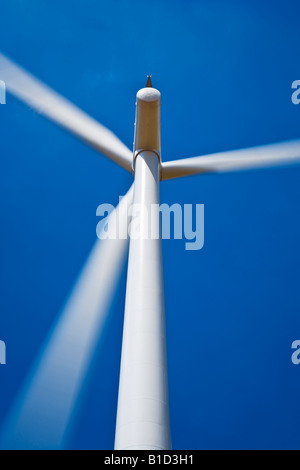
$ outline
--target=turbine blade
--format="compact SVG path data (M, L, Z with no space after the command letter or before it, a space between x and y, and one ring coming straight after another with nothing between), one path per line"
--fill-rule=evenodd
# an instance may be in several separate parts
M162 164L162 174L161 179L166 180L179 177L212 172L225 172L263 168L296 164L300 164L300 139L280 143L250 148L219 153L203 156L172 161Z
M132 171L132 153L118 138L115 134L64 98L13 62L4 55L0 53L0 78L4 81L9 92L35 110L70 132L130 172Z
M59 449L64 448L70 432L90 363L99 340L108 311L118 280L128 243L128 209L132 202L133 186L122 200L117 209L110 214L111 227L116 227L125 238L107 239L97 241L68 300L41 351L5 422L1 435L1 449Z

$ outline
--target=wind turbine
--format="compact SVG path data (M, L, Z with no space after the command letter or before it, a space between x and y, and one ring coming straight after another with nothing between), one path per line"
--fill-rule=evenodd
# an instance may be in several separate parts
M141 235L149 230L145 214L153 204L159 204L159 189L160 181L189 175L242 170L300 163L300 140L214 154L163 163L161 159L160 113L161 103L161 93L153 87L149 76L147 86L137 92L134 147L132 152L110 131L0 53L0 78L5 81L8 91L46 117L58 124L131 173L134 178L133 202L141 207L140 228ZM161 240L159 223L157 219L150 221L154 233L159 233L158 237L149 238L142 236L130 239L124 326L115 445L115 449L128 449L167 450L171 448L169 415L164 299ZM90 268L84 272L84 283L79 277L79 285L68 306L69 325L75 332L71 319L75 317L80 320L80 307L103 311L107 298L104 302L106 288L112 292L115 282L116 272L120 267L115 256L112 270L110 256L98 257L103 273L111 272L109 285L104 285L105 280L100 277L96 255L92 254L89 263ZM116 240L106 246L108 253L116 253L116 247L120 245L117 257L122 256L124 241ZM60 346L55 342L50 351L46 365L54 361ZM123 223L127 224L128 211L118 209L122 217ZM78 383L75 369L71 382ZM73 398L77 396L73 386L70 392ZM46 370L42 360L38 370ZM59 345L63 343L63 334L60 338ZM31 400L29 388L27 402ZM83 354L85 362L89 355ZM91 332L87 331L86 342ZM72 406L69 401L65 406ZM130 192L126 198L131 199Z

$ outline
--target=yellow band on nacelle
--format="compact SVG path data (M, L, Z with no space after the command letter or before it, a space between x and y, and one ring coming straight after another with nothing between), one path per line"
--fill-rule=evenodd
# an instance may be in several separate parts
M161 102L161 95L159 91L150 87L141 89L137 94L136 109L135 136L134 139L134 156L136 151L145 150L152 150L160 156L161 150L161 120L160 116Z

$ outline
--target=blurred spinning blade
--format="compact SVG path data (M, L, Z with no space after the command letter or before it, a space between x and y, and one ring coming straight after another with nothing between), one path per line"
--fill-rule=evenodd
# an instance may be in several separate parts
M9 92L22 101L43 115L81 139L89 145L109 158L130 172L132 169L132 153L118 138L115 134L82 111L74 105L20 67L5 56L0 53L0 78L4 81Z
M237 171L272 167L289 165L300 164L300 140L294 140L285 142L244 149L212 154L207 156L202 156L177 160L167 162L162 164L162 180L165 180L179 177L205 173L218 172L216 173L224 172Z
M1 435L1 449L62 449L66 443L78 405L79 398L95 349L100 338L103 327L125 258L128 242L128 207L132 203L133 186L121 201L117 209L110 214L110 229L115 228L123 235L124 239L107 239L97 241L67 302L49 336L3 427Z

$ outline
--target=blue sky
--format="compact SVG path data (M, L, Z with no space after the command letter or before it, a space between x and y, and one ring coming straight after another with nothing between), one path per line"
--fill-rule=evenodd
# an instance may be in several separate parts
M152 73L154 86L162 92L162 159L167 160L297 138L300 133L300 107L291 103L291 83L299 78L299 2L199 0L107 1L92 0L78 1L4 0L1 4L0 49L115 132L128 146L132 146L136 91L145 85L146 74ZM291 363L291 343L300 337L299 295L300 261L299 237L300 167L231 174L198 176L163 183L161 189L162 203L205 203L205 247L199 252L184 251L184 241L163 241L172 436L174 449L300 448L299 409L300 368ZM7 366L0 366L0 425L3 420L78 274L95 240L96 207L103 202L116 203L131 183L131 176L8 95L6 106L0 106L0 218L0 339L7 343ZM113 448L126 275L126 267L93 365L70 448Z

